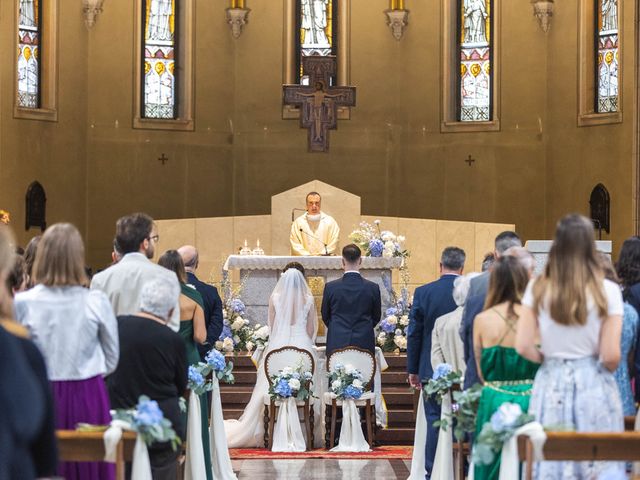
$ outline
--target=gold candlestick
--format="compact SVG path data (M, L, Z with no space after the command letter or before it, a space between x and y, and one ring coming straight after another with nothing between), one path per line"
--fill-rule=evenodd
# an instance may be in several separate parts
M245 8L244 3L245 3L244 0L231 0L231 8L238 8L242 9Z

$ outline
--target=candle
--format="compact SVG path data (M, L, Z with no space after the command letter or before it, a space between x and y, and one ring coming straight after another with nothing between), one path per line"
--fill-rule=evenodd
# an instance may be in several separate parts
M258 238L257 243L257 247L260 248L260 242Z
M245 248L249 246L248 245L246 238L244 241L244 246Z

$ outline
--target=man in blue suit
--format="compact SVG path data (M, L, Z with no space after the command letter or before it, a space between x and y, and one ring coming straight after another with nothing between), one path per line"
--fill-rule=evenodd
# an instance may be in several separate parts
M407 367L410 385L418 390L433 376L433 367L430 360L431 356L432 331L437 318L455 310L457 306L453 298L453 288L454 280L462 273L466 256L462 249L455 247L446 247L442 254L440 264L440 275L439 279L416 289L410 315L410 320L407 333ZM424 406L427 423L427 439L425 453L425 460L426 478L430 479L432 471L437 444L438 430L432 424L440 418L440 407L434 398L425 398Z
M203 282L196 277L195 272L198 267L199 261L199 255L197 249L190 245L186 245L179 248L178 250L183 260L187 277L187 283L194 286L196 290L200 293L203 299L204 307L205 324L207 332L207 342L203 345L198 345L198 349L202 359L207 353L212 348L222 332L223 324L222 301L216 287Z
M375 283L364 279L359 272L362 260L360 248L353 243L344 247L342 251L343 277L326 284L324 289L321 310L323 321L327 327L326 354L327 358L337 349L349 346L356 346L374 352L375 348L375 339L374 328L379 323L381 316L381 298L379 286Z

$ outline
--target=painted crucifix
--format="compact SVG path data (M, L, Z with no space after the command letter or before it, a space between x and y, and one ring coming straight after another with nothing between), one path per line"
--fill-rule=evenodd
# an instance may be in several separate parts
M303 71L309 78L309 85L283 85L283 104L301 106L300 119L301 128L308 128L308 148L310 152L327 152L329 148L329 129L337 129L337 106L355 106L356 87L350 86L330 86L330 78L335 74L336 66L336 56L308 56L303 58Z

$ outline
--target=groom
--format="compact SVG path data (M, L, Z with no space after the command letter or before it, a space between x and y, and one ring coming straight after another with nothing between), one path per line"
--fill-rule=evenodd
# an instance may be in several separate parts
M342 251L342 262L344 270L344 276L340 279L327 283L324 290L321 310L322 318L327 327L326 358L328 359L333 351L348 346L355 346L368 350L373 354L375 349L375 341L374 328L381 319L381 298L379 286L375 283L362 278L359 272L362 260L360 248L352 243L344 247Z

